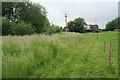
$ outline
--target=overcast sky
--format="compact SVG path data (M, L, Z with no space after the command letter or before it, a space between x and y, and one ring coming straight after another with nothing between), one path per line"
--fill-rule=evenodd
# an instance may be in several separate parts
M116 18L117 16L118 18L118 0L40 0L42 1L38 0L31 0L31 1L42 5L46 8L48 13L47 18L48 16L49 21L56 25L58 25L62 27L66 26L65 25L65 23L64 14L68 14L68 21L74 20L76 18L80 17L84 18L87 24L95 24L95 22L101 27L99 28L104 28L106 23L111 20Z

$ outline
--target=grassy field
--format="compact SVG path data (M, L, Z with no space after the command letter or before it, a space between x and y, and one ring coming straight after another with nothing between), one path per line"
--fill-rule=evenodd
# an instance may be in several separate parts
M93 33L83 33L85 34L73 33L65 32L63 33L57 34L49 36L45 35L41 35L21 36L6 36L2 37L2 48L3 52L2 59L3 57L2 76L4 78L114 78L118 77L118 33L116 32L111 32L97 33L99 34ZM112 43L111 67L109 68L107 67L108 63L108 57L109 41L113 42ZM105 47L105 52L104 49L104 40L106 44Z
M0 36L0 46L1 44L0 49L0 79L2 79L2 36Z

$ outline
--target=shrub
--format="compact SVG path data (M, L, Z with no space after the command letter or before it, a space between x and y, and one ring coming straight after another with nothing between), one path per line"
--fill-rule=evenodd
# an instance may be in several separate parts
M99 30L93 30L93 33L97 33L101 31Z
M56 33L62 32L62 30L59 26L55 25L53 25L49 26L49 27L45 33L46 34L50 35Z
M17 23L11 22L10 21L8 18L4 17L2 20L2 35L10 35L8 34L15 35L24 35L31 34L35 33L35 32L31 24L27 24L23 21Z
M101 31L108 31L105 29L101 29Z
M55 30L56 32L57 33L62 32L62 29L58 27L57 26Z
M31 24L27 24L23 21L19 22L17 24L15 23L13 23L11 29L12 27L12 31L11 34L14 35L23 35L21 36L25 35L29 35L35 33L35 30L33 29Z
M53 26L49 26L46 32L44 33L50 35L53 33L55 33L55 30Z
M92 32L94 30L90 29L84 29L85 32Z

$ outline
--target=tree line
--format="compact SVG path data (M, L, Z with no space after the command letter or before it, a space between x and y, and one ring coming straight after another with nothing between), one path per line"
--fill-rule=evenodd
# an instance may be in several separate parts
M87 29L84 27L88 25L87 24L84 20L84 19L80 17L73 20L74 21L69 21L67 26L68 26L70 32L78 32L82 33L87 32L94 32L107 31L115 31L113 30L118 28L118 24L120 27L119 23L120 25L120 18L116 18L112 20L107 23L105 29L102 29L96 30Z

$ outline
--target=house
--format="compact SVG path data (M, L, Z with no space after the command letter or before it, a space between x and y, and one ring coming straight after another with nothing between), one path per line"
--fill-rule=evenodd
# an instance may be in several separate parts
M99 28L100 27L96 24L94 25L89 25L90 27L89 28L93 30L98 30Z

